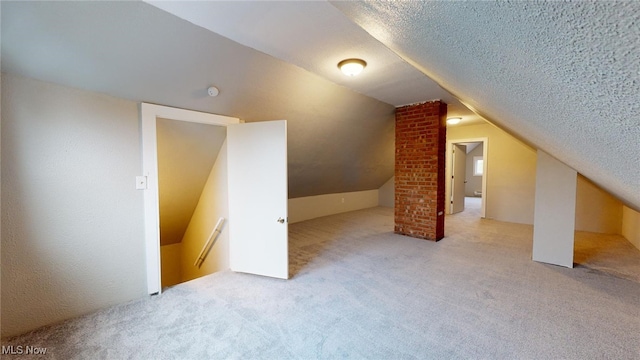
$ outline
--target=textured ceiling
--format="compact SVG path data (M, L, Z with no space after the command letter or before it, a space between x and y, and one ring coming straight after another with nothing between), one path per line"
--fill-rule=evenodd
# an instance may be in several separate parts
M218 154L226 138L226 127L163 119L157 119L158 174L160 227L160 245L166 245L181 242Z
M271 2L206 2L157 5L177 14L181 19L148 4L123 2L15 3L2 1L2 70L137 101L145 101L239 117L248 121L289 119L289 176L291 197L378 188L393 172L393 105L436 98L451 99L451 94L472 109L532 145L554 155L636 209L640 209L640 70L640 2ZM370 64L361 78L342 79L335 68L336 59L365 54ZM222 92L215 100L206 96L205 89L214 83ZM453 101L452 112L466 110Z
M371 2L336 2L332 3L362 28L487 118L574 168L636 209L640 208L640 2Z

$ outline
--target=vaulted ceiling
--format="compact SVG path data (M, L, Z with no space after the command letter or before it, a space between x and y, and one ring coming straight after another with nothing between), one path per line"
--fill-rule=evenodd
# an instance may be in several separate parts
M467 124L487 119L534 146L552 154L635 208L640 209L640 35L640 5L636 2L533 3L453 2L132 2L15 3L2 1L2 70L44 80L125 98L233 116L249 121L289 119L289 176L291 197L377 188L393 174L393 107L433 99L442 99L449 104L449 115L461 116ZM335 68L338 61L350 57L361 57L369 63L362 76L345 78ZM206 88L213 84L221 89L218 98L206 97Z
M411 63L484 117L532 145L553 155L636 209L640 207L640 1L531 2L372 2L332 2L348 17L397 54Z

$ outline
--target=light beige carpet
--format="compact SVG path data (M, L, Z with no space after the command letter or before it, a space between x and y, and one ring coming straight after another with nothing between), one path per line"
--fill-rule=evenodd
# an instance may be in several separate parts
M120 305L3 341L2 345L47 347L47 358L66 359L417 359L640 359L640 252L622 237L578 233L576 243L576 268L568 269L531 261L532 227L479 219L477 209L447 217L446 238L437 243L392 234L393 209L373 208L290 225L290 258L292 279L285 281L225 271L173 287L160 296Z

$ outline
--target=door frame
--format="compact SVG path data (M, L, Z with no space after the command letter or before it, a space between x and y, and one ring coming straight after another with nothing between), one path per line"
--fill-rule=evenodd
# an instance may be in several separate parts
M487 181L488 175L488 137L479 137L477 138L468 138L451 140L447 140L446 147L445 180L445 198L449 205L451 200L451 183L453 155L453 144L462 143L479 142L483 143L483 169L482 186L481 209L481 217L486 218ZM445 206L445 210L447 214L451 213L451 206Z
M240 123L240 119L231 117L146 103L141 103L140 107L142 142L142 156L143 174L146 178L146 188L144 192L144 219L146 258L147 288L148 294L160 294L161 288L159 209L158 174L157 141L157 130L156 126L157 118L222 126Z
M462 143L454 143L452 145L452 153L451 170L452 172L450 180L451 195L449 204L449 213L453 214L454 213L463 212L465 208L466 186L467 182L466 177L467 177L466 170L466 152L467 146L462 145ZM456 183L460 181L457 171L461 168L465 176L462 180L462 189L463 199L461 200L462 210L456 212L456 199L455 194L461 193L460 192ZM460 157L464 157L465 163L460 164ZM459 154L461 149L464 149L464 154Z

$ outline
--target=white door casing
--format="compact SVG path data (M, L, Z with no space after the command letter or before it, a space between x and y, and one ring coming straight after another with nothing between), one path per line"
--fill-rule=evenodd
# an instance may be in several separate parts
M451 214L451 208L450 203L452 187L451 177L453 172L452 168L453 160L452 161L453 145L456 143L464 143L483 142L483 165L482 188L481 215L482 219L486 217L486 212L488 195L487 186L489 174L489 159L488 155L489 147L489 142L487 137L480 137L478 138L464 138L452 140L448 140L446 146L446 156L445 179L445 197L450 204L444 208L448 214Z
M144 191L145 237L147 280L148 294L161 293L160 243L159 220L158 166L157 155L157 139L156 122L157 118L200 123L212 125L226 126L239 123L239 119L230 117L193 111L152 104L141 103L140 107L142 130L143 174L146 178L147 187Z
M453 214L464 211L466 174L466 146L458 144L453 144L453 151L452 158L453 162L452 167L452 175L451 205L451 209L450 213Z
M287 201L288 197L287 176L287 124L285 120L256 122L227 126L229 222L230 240L230 266L233 271L248 273L285 279L289 278L288 263L288 216Z

